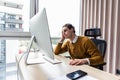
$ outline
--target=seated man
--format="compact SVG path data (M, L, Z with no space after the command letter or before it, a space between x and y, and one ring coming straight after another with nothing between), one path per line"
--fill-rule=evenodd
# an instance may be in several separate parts
M82 36L78 36L75 34L75 30L73 25L71 24L65 24L62 28L62 37L58 43L54 50L54 53L57 55L63 53L67 51L69 51L69 53L71 57L71 59L69 63L71 65L77 65L88 64L92 66L97 66L95 65L102 64L103 62L103 58L99 51L95 45L88 37Z

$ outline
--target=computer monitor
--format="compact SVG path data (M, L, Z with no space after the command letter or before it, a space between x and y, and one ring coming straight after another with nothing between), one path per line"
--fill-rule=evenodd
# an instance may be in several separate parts
M28 58L31 47L34 41L35 43L36 45L37 43L38 48L42 54L44 54L43 58L47 60L52 63L58 63L62 61L57 60L54 58L54 54L51 40L49 28L47 17L46 10L44 7L41 11L40 11L34 16L30 19L30 31L32 36L30 44L27 51L26 63L29 64L27 62L27 58ZM40 63L39 61L38 63Z

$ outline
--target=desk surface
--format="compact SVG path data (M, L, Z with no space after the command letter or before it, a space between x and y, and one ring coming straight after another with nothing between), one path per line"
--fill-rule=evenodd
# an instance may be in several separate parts
M64 56L56 55L55 57L60 60L62 61L62 63L56 64L52 64L46 61L45 63L41 64L30 65L26 65L25 62L24 58L22 58L19 64L20 65L17 65L19 69L18 70L19 74L19 78L22 80L51 80L51 79L66 75L68 73L72 72L76 70L80 70L79 69L84 71L88 73L88 75L98 79L99 80L120 80L120 78L119 77L101 70L91 67L87 65L73 66L69 65L68 62L69 64L69 59L62 57ZM17 64L20 57L20 55L16 55L16 58Z

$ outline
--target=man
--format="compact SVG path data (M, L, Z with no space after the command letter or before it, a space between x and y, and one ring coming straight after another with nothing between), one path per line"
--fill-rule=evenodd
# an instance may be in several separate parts
M57 55L63 53L67 51L69 51L69 53L71 57L71 59L69 63L71 65L78 65L87 64L93 66L97 66L95 65L102 64L103 62L103 58L99 51L95 45L88 37L82 36L78 36L75 34L75 30L73 25L71 24L65 24L62 29L62 37L58 43L54 50L54 53Z

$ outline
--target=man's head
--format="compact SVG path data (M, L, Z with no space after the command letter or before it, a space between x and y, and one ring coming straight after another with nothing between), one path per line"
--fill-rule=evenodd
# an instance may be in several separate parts
M68 24L63 25L62 30L62 35L66 38L70 38L74 37L75 33L75 29L73 25L68 23Z
M62 28L67 27L68 29L72 29L75 34L75 29L73 25L68 23L62 26L64 27Z

